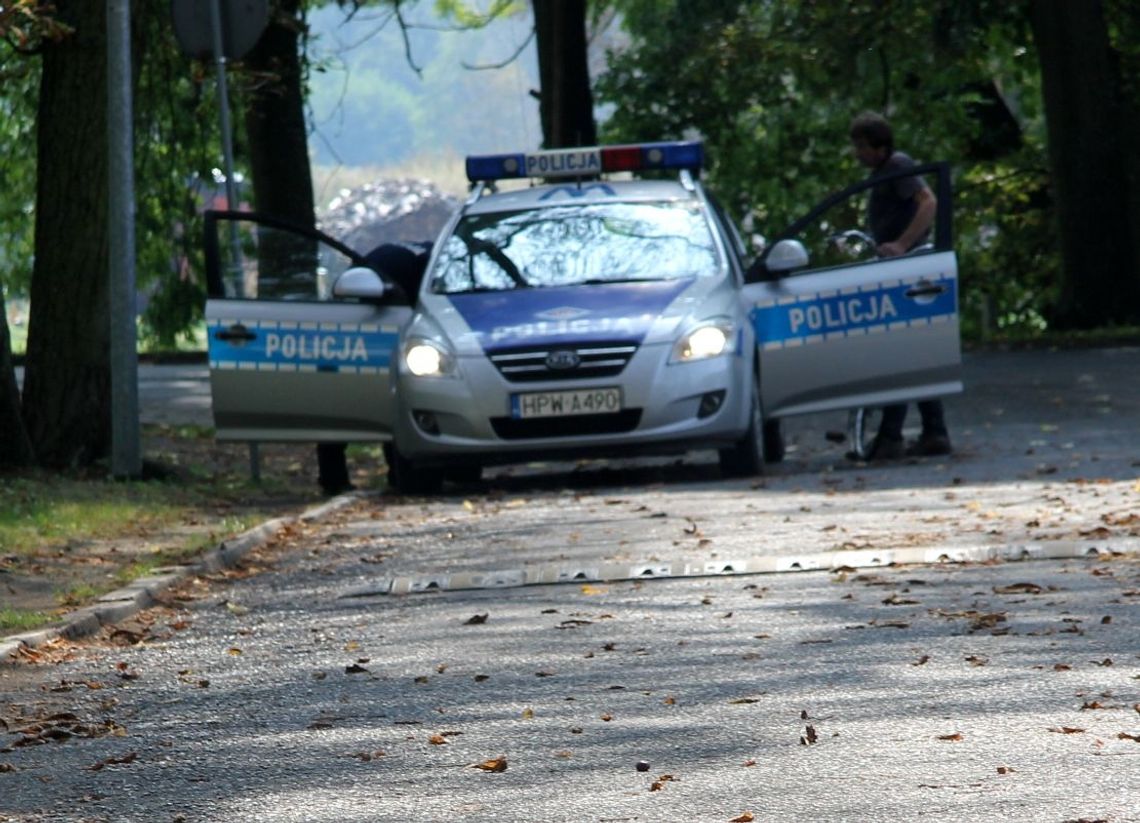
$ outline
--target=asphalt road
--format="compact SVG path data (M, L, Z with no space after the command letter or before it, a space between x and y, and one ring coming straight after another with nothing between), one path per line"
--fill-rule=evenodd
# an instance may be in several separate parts
M842 417L815 416L789 423L789 459L762 480L722 481L706 456L646 463L537 465L497 471L490 480L431 500L377 496L349 500L247 556L262 572L221 572L166 597L167 608L145 613L95 640L43 649L43 664L0 667L0 820L547 821L913 820L1008 821L1140 820L1140 386L1140 349L968 354L966 394L947 403L956 455L873 468L850 465L824 432L842 428ZM503 585L558 573L583 580L557 585ZM442 588L428 594L375 594L397 583ZM731 574L656 579L685 568L733 569ZM822 570L740 575L752 565L765 568ZM920 556L936 562L890 566L892 558ZM990 557L986 562L937 562L958 557Z

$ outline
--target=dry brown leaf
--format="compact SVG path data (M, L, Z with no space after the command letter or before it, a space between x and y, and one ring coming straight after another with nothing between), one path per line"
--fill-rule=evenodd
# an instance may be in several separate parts
M960 741L964 739L963 735L959 732L955 732L955 733L944 735L938 737L939 740L948 741Z
M508 765L506 756L490 759L474 765L474 767L487 772L503 772L507 770Z
M994 587L993 591L998 594L1013 594L1018 593L1039 594L1044 591L1044 587L1033 583L1024 582L1003 586Z
M730 820L730 823L751 823L755 820L755 816L749 811L745 811L740 815Z

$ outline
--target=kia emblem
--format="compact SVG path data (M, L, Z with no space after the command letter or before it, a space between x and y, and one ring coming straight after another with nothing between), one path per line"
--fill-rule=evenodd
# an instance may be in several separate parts
M545 363L548 369L561 371L577 368L581 364L581 359L578 353L573 350L555 350L548 353L545 359Z

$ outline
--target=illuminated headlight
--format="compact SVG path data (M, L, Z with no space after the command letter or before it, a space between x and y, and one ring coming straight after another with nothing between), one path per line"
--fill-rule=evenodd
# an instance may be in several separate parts
M421 339L415 339L409 341L404 350L404 364L409 372L418 377L433 377L446 376L452 374L454 370L454 359L440 345L432 341Z
M674 346L671 362L689 362L711 358L732 351L732 336L733 330L731 324L726 322L705 324L694 329L680 339Z

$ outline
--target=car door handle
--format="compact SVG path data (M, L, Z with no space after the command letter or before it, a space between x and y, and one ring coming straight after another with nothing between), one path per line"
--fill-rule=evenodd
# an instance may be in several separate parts
M224 341L236 341L247 342L256 339L256 334L252 332L246 327L239 323L231 326L227 329L219 331L215 333L215 338Z
M931 297L946 293L947 287L943 285L933 284L928 284L909 289L904 293L907 298Z

